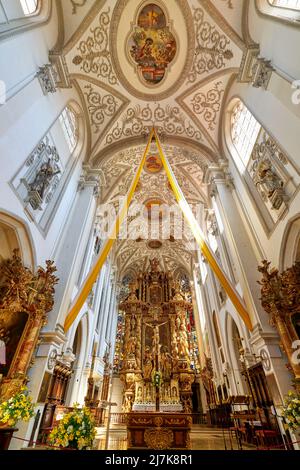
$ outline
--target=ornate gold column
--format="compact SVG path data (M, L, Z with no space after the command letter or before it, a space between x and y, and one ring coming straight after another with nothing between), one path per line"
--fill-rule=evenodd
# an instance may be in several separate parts
M38 340L41 329L47 322L47 313L52 310L54 301L54 286L59 281L54 274L56 269L52 261L46 261L46 269L39 267L36 273L25 267L16 250L12 259L3 262L0 268L1 287L0 288L0 325L2 330L6 331L8 338L11 329L18 327L22 315L27 315L27 320L23 330L12 361L9 365L9 369L7 374L3 379L0 385L0 399L4 400L9 398L17 392L23 384L27 382L27 372L31 364L34 352L38 344Z
M299 390L300 386L300 364L295 360L293 356L296 350L293 347L293 342L300 339L292 322L292 316L300 313L300 263L296 262L292 267L287 269L280 274L276 268L270 269L270 262L264 260L258 270L262 273L263 277L259 283L261 286L261 301L263 307L270 317L270 322L278 331L283 347L288 358L290 367L295 377L296 385Z

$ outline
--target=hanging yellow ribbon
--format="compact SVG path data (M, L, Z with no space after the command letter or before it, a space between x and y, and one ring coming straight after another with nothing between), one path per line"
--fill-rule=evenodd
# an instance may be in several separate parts
M64 324L64 330L67 332L75 320L88 296L90 292L111 249L115 240L117 237L122 223L126 215L133 196L140 178L141 173L143 169L153 136L154 136L154 129L152 129L148 141L146 148L136 174L127 195L123 204L117 216L115 223L108 239L107 239L102 247L97 259L79 291L70 308Z
M165 156L157 134L154 128L154 134L157 146L164 168L166 172L175 197L182 211L184 216L189 224L192 232L203 254L233 304L244 322L250 331L253 331L252 323L243 301L219 265L215 258L214 254L207 243L199 225L179 186L170 164Z
M214 254L207 243L199 225L180 188L170 165L164 154L158 137L155 129L152 129L144 154L137 171L124 203L118 214L113 228L109 237L104 244L94 265L73 302L64 324L65 333L67 332L75 320L81 309L92 288L120 230L120 227L128 211L128 209L135 191L148 154L152 138L155 137L157 147L170 184L176 199L183 213L189 224L193 234L204 256L207 260L216 276L225 290L249 330L253 329L251 321L248 313L241 298L229 281L225 273L223 272L215 258Z

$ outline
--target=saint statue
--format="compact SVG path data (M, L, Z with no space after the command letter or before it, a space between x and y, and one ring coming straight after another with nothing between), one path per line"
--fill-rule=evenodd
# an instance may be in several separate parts
M55 170L52 165L51 158L47 162L42 164L37 173L34 180L29 186L31 191L36 191L39 195L42 200L44 199L45 193L51 182L54 177L62 172L59 169Z
M257 164L256 174L258 178L257 185L263 185L265 186L268 198L270 198L276 190L282 189L283 185L283 182L277 174L270 161L268 159L261 161Z
M183 357L187 359L188 359L190 354L188 340L186 330L184 323L181 323L178 334L177 338L178 350L179 357Z
M142 388L143 387L139 386L137 392L137 401L140 402L141 402L143 398L142 389Z
M137 340L135 336L130 336L130 337L127 342L126 347L126 351L128 355L133 354L135 354L136 350L136 344Z
M150 351L150 349L148 346L145 351L144 363L143 371L145 380L151 380L151 376L153 369L153 357Z
M172 370L172 362L170 354L164 351L161 353L160 362L160 369L162 373L164 379L168 381L170 379Z
M132 409L132 396L130 395L126 395L125 397L124 406L123 404L123 409L124 413L130 413Z

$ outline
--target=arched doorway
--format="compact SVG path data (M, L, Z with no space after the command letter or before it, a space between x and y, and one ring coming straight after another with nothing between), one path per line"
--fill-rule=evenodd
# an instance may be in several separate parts
M30 277L34 268L34 261L32 245L28 232L24 224L18 219L4 212L0 211L0 281L2 300L5 292L11 291L7 286L14 285L17 293L20 287L17 283L21 277L20 273L27 273ZM14 304L11 300L7 299L2 305L0 311L0 376L2 384L1 388L6 386L3 382L16 380L14 369L14 363L16 363L19 351L22 351L22 346L31 334L30 329L31 310L21 309L17 311L10 305ZM23 373L25 376L30 365L26 365ZM22 375L18 372L18 378ZM27 285L23 287L27 290ZM31 352L33 355L34 347Z
M72 377L69 384L66 399L66 403L70 406L75 402L77 402L78 392L81 378L83 357L82 350L83 334L83 330L82 321L80 321L76 329L72 345L72 351L75 357L75 359L72 365Z
M247 386L242 374L242 370L241 353L243 350L243 339L241 335L240 331L235 321L231 315L227 313L226 329L227 331L227 346L229 363L226 369L227 379L229 383L230 387L230 395L245 395L247 392Z

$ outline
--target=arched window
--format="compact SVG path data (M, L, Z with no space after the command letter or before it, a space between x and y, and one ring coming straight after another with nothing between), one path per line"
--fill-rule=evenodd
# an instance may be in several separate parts
M255 0L257 7L264 15L273 17L287 22L291 22L296 25L300 22L300 0Z
M232 111L231 118L231 133L232 141L241 159L246 167L248 163L259 133L261 128L260 124L257 121L252 114L244 104L239 100L234 107Z
M213 317L212 315L213 320L213 324L216 338L217 346L219 350L220 356L223 364L225 361L222 345L219 327L217 318L216 313L217 312L213 311Z
M274 6L291 9L300 10L300 0L269 0L270 4L273 6Z
M23 10L25 16L34 15L32 14L36 13L38 6L38 0L20 0L21 6Z
M76 146L78 138L77 126L77 122L76 117L73 111L68 107L66 107L61 114L59 118L59 121L63 130L64 135L70 151L72 153Z
M1 0L0 5L0 24L6 23L10 23L16 20L21 20L22 18L36 15L40 9L40 0Z
M29 30L47 22L50 16L52 1L50 0L0 0L0 40L5 39L8 35L17 34L27 30Z
M257 120L243 102L240 99L234 98L229 105L229 110L226 128L226 136L229 151L239 171L244 178L244 182L255 200L259 210L265 219L267 225L271 229L287 208L287 203L297 189L297 185L294 184L294 180L299 182L299 172L295 171L295 167L278 143L264 128Z

